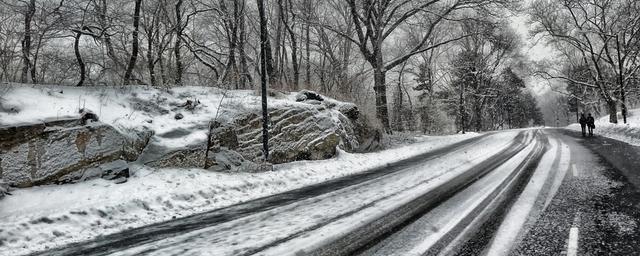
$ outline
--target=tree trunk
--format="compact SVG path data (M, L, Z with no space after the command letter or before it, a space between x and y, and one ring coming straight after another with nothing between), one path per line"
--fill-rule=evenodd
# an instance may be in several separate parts
M618 123L617 112L617 102L613 100L606 100L607 104L609 116L609 122L612 123Z
M147 48L148 46L147 53L147 66L149 73L150 78L150 82L153 87L157 86L155 71L155 60L153 54L153 35L149 35L147 41Z
M621 86L621 110L623 119L623 123L626 124L627 122L627 112L626 99L625 90L624 86Z
M132 33L132 51L131 55L124 77L124 83L126 84L130 83L131 78L133 70L135 66L137 60L139 48L139 43L138 36L140 16L140 12L142 0L136 0L135 5L133 20L133 25L134 29Z
M178 0L175 7L176 21L176 39L174 47L174 51L176 66L176 70L175 85L182 85L183 69L181 54L181 43L183 30L182 19L181 7L183 3L183 0Z
M247 58L245 50L246 35L245 18L245 11L244 1L242 1L243 7L242 5L242 10L239 14L238 23L239 36L238 43L239 66L240 72L240 87L246 90L248 82L252 87L252 81L251 76L248 69Z
M461 83L461 86L459 98L459 112L460 118L459 116L460 124L460 130L462 134L465 134L465 99L464 95L465 87L465 83Z
M116 75L120 70L124 70L123 64L118 58L115 53L115 51L109 33L104 33L102 39L106 47L107 52L107 56L112 60L115 65L115 70ZM102 0L100 8L99 17L102 28L104 29L110 26L107 22L107 8L108 8L106 0Z
M305 38L306 61L306 78L305 83L307 87L310 87L311 81L311 70L310 49L310 22L308 21L306 25ZM307 21L310 17L310 15L307 15ZM309 8L311 7L306 7Z
M80 39L82 34L80 32L76 32L76 34L74 40L74 51L79 68L80 72L80 79L76 85L77 86L83 86L85 80L86 72L86 68L84 63L79 49L79 45Z
M289 35L291 43L291 60L293 68L293 79L291 87L296 92L299 88L299 74L300 76L298 61L298 46L296 36L294 29L294 25L290 24L288 20L288 15L285 14L291 13L292 18L292 22L295 22L295 13L292 9L292 5L291 0L286 0L286 8L283 4L282 0L278 0L278 4L280 13L280 17Z
M269 120L267 98L267 75L269 67L269 63L271 58L270 53L270 48L268 34L268 25L264 8L264 0L257 0L260 24L261 57L260 59L261 73L261 83L262 115L262 137L264 161L267 162L269 158L269 147L268 143L269 139L269 133L268 126Z
M44 31L46 30L43 30L43 33L39 35L38 40L38 44L37 42L35 53L33 57L33 62L32 60L30 71L31 75L31 79L34 84L38 83L37 82L37 71L36 67L40 51L42 47L42 42L44 35Z
M31 23L33 16L35 13L35 0L30 0L26 7L24 18L24 35L23 39L21 43L22 49L22 65L21 82L25 84L28 80L28 76L31 65L30 57L31 51Z
M483 97L481 96L477 96L475 102L474 106L475 124L475 128L476 132L478 132L482 131L482 124L483 116L482 118L483 101Z
M389 134L392 132L390 126L388 114L387 98L386 89L386 73L382 69L381 65L374 67L374 89L376 100L376 116L381 122L383 126L384 131ZM377 61L381 63L382 65L381 61Z

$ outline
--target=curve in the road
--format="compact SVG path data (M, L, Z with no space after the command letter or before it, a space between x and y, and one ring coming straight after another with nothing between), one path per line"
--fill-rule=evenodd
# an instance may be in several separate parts
M78 255L104 255L135 246L156 241L173 236L226 222L256 213L293 203L302 200L361 183L398 172L411 166L426 162L445 154L449 154L470 146L487 137L488 133L483 135L450 145L384 166L367 171L290 191L250 201L211 211L173 220L132 229L117 233L104 236L88 241L68 245L41 252L37 252L29 255L63 255L67 256Z

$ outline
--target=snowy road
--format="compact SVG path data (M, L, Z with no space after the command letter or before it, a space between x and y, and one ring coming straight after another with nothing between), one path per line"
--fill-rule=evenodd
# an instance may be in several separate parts
M609 190L619 184L600 174L605 168L616 174L623 167L612 167L593 153L599 151L587 144L601 142L584 140L555 130L523 130L493 133L471 139L381 168L312 186L185 218L131 230L41 253L36 255L410 255L581 255L587 250L604 241L598 234L619 231L619 236L627 239L638 238L638 193L633 182L622 193L632 193L636 201L625 208L617 204L605 205L605 198L619 196ZM637 242L617 242L624 245L617 251L628 252L638 248ZM600 204L592 204L595 196ZM611 252L599 247L600 252Z

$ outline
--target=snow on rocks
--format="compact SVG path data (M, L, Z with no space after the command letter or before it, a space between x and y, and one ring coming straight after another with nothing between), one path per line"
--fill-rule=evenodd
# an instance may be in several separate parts
M80 118L81 123L100 120L104 125L121 134L122 139L117 143L122 149L121 158L155 167L210 168L215 170L244 171L261 169L249 163L262 161L260 99L253 91L226 91L214 88L196 87L181 87L161 90L147 86L115 87L74 87L37 85L32 86L11 84L1 97L0 124L10 126L26 123L30 124L41 123L45 120L58 120L64 117ZM333 157L338 146L347 151L365 151L379 148L380 132L369 125L365 118L358 118L359 114L355 105L339 102L310 91L303 91L297 95L271 92L274 96L270 101L271 163L281 163L302 160L315 160ZM226 145L212 144L212 138L225 129L231 129L236 136L227 137L236 141ZM47 184L51 182L20 182L20 186ZM218 123L217 127L212 129L210 123ZM302 94L305 100L297 102ZM78 167L91 167L85 163ZM0 154L9 154L3 150Z
M21 187L26 187L45 184L70 182L82 176L87 169L103 163L119 159L122 154L122 145L126 139L117 131L110 126L103 123L94 123L84 126L77 126L78 119L65 119L54 121L49 121L42 123L26 125L6 126L0 127L0 135L3 139L0 143L0 178L2 178L12 186Z

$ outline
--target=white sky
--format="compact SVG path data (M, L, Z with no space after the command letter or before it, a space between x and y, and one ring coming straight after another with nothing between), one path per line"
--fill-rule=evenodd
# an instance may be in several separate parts
M544 40L537 40L540 38L532 38L529 33L530 27L527 14L518 14L510 18L512 20L511 25L521 37L523 44L522 53L530 59L534 63L544 61L552 61L557 54L556 50L552 47L547 45ZM539 96L548 92L550 88L547 81L539 78L530 77L530 78L525 79L527 85L535 94Z

